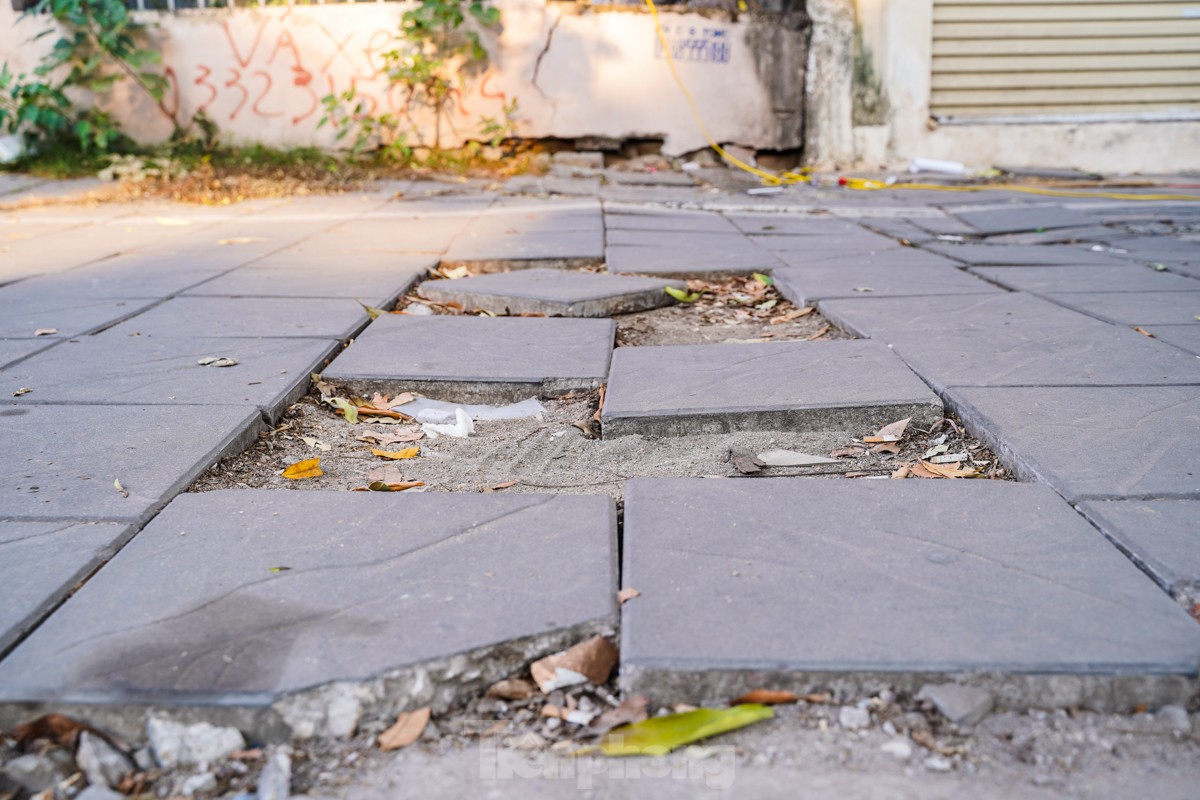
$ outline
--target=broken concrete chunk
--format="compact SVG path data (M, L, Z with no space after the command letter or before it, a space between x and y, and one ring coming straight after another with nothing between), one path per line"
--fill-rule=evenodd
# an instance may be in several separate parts
M257 786L257 800L288 800L290 796L291 776L291 750L289 746L284 745L271 749L267 762L260 776Z
M993 697L988 691L979 688L954 684L925 684L917 695L917 699L932 702L941 714L956 725L973 726L983 719L993 708Z
M166 719L152 717L147 722L147 734L157 762L162 768L172 768L176 766L197 766L203 769L233 752L246 747L246 743L240 731L231 727L219 727L206 723L186 725Z
M75 758L79 767L87 777L89 784L116 788L127 775L136 768L130 758L99 736L87 730L80 733L78 747Z
M866 709L855 706L843 706L839 711L838 719L841 726L849 730L856 730L866 728L870 726L871 722L870 712Z
M73 770L66 763L69 759L56 758L54 755L67 752L59 749L40 754L27 754L13 759L3 766L3 774L26 790L31 795L50 789L70 775Z
M588 682L599 685L606 682L616 664L619 654L618 649L602 636L596 636L563 651L534 662L531 666L532 677L544 694L558 689Z

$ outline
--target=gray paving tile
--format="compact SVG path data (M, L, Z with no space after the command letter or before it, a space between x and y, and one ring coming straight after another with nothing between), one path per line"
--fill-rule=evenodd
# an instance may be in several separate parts
M442 259L443 265L454 266L464 264L483 270L499 270L541 266L565 268L574 268L599 265L604 260L604 237L603 230L554 232L533 234L509 233L502 231L486 233L474 227L468 235L457 237Z
M736 214L727 214L730 221L744 233L768 236L815 236L824 237L853 236L862 232L862 228L850 221L827 216L779 214L744 215Z
M1085 226L1093 223L1093 218L1080 212L1057 205L1025 205L1008 208L997 208L982 210L964 210L955 212L955 216L985 235L989 235Z
M966 329L1002 329L1009 326L1083 326L1097 331L1104 330L1103 323L1034 295L1014 293L983 293L976 295L952 295L903 298L876 298L834 299L820 302L820 309L840 326L860 336L886 339L888 334L901 331L931 331L948 334Z
M246 338L308 337L312 338L345 339L355 334L368 320L366 312L356 301L348 298L313 299L306 298L210 297L175 297L107 331L103 335L120 336L205 336Z
M17 388L28 387L34 390L12 401L18 404L73 403L159 405L225 405L256 406L272 421L307 391L310 373L321 372L340 344L331 340L302 338L255 339L195 337L96 336L73 340L0 371L0 397L9 397ZM196 363L206 357L234 358L240 363L231 367L217 368Z
M737 251L751 246L744 235L736 231L730 232L726 230L694 231L662 231L646 229L610 229L606 234L606 241L609 246L658 247L667 250L693 247L700 245L722 251Z
M358 392L385 391L391 395L410 389L434 398L470 402L514 401L533 396L551 396L598 387L606 378L616 325L611 320L461 317L446 316L416 317L390 315L377 319L322 373L326 379L349 386Z
M638 209L637 213L611 212L605 213L605 224L610 236L616 231L689 232L738 234L738 228L730 221L719 214L710 212L669 211L653 211L649 209Z
M1067 307L1117 324L1140 325L1200 324L1200 291L1144 292L1129 291L1120 293L1100 292L1070 292L1046 293L1046 298ZM1200 282L1192 282L1200 288Z
M180 263L169 259L155 260L149 263L135 263L119 258L109 259L61 273L30 278L28 289L36 287L47 294L56 293L65 298L84 298L101 300L163 299L222 274L223 269L215 269L191 263Z
M786 253L801 252L816 255L839 255L843 257L862 254L879 253L898 250L904 247L896 240L875 234L861 228L857 232L832 235L802 235L798 236L776 235L753 235L749 237L755 244L773 253Z
M1148 338L1132 330L1115 327L1032 325L987 329L956 330L942 337L926 331L892 332L882 337L915 372L940 393L953 386L1071 386L1200 384L1200 359Z
M914 245L918 245L935 240L935 235L915 225L911 220L903 218L875 217L865 217L858 220L858 224L867 229L896 240L906 240Z
M663 171L650 173L628 171L610 168L604 170L604 176L609 183L621 185L656 186L676 186L691 187L695 185L693 178L685 173L680 173Z
M771 253L757 247L744 236L691 236L674 238L670 245L609 246L606 250L607 269L614 273L631 273L673 277L745 275L755 272L763 272L781 266L781 262Z
M111 556L133 532L132 526L115 523L0 521L0 656L62 601L75 586Z
M874 297L965 294L980 294L998 290L983 281L951 266L919 263L902 266L877 263L863 264L852 257L839 264L821 262L800 267L787 267L772 271L776 287L785 298L800 306L810 305L816 301L832 298L869 296Z
M1200 355L1200 325L1192 324L1188 325L1153 325L1147 329L1160 340L1174 346L1195 354Z
M941 416L942 406L936 396L883 345L872 341L842 341L824 342L786 342L737 345L689 345L616 348L602 418L605 438L634 434L670 436L750 430L866 430L911 415L916 423L930 423Z
M518 198L502 198L472 221L460 238L488 238L502 234L534 236L568 233L593 233L602 232L604 228L601 206L594 201L566 201L559 203L540 203Z
M361 264L344 270L335 265L325 269L289 269L246 267L237 269L185 291L184 296L349 298L356 299L373 306L384 307L406 292L427 269L436 265L436 257L430 256L420 269L386 267L370 269Z
M1028 245L950 244L931 243L922 246L926 249L974 266L1095 266L1116 265L1128 262L1109 253L1092 251L1086 248L1067 245L1044 246Z
M616 517L612 499L597 496L384 494L247 490L182 495L0 665L0 698L6 702L35 701L267 707L289 693L302 693L337 681L372 682L380 701L437 705L440 709L561 644L610 628L616 621ZM286 705L274 706L289 722Z
M1079 243L1084 244L1100 243L1117 244L1129 238L1130 234L1115 228L1093 224L1080 227L1070 227L1038 231L992 235L987 238L987 243L997 245L1045 245Z
M62 339L48 339L44 337L16 339L0 339L0 370L12 363L44 350Z
M952 236L970 236L979 234L978 230L972 226L955 217L947 215L940 217L916 217L912 219L913 224L937 236L947 235Z
M1200 291L1200 282L1187 277L1134 265L1124 266L1092 267L1036 267L1024 269L1014 269L1002 267L972 267L968 271L997 284L1014 290L1041 293L1071 291L1106 292L1167 291Z
M30 338L39 329L56 329L59 333L52 335L61 338L85 334L102 329L134 315L158 302L153 299L115 299L91 297L66 290L52 280L53 276L41 276L0 287L0 338Z
M951 389L946 399L975 435L986 441L1022 478L1047 483L1073 502L1084 499L1200 497L1200 454L1183 431L1195 431L1200 423L1200 386L1159 386L1153 387L988 388L984 387Z
M932 677L988 672L988 685L1014 704L1108 706L1126 710L1138 702L1167 702L1160 692L1187 698L1200 658L1200 627L1053 492L1039 486L995 481L826 481L783 479L744 480L638 479L626 484L622 583L642 593L622 608L621 680L624 691L689 702L720 701L763 685L809 692L834 685L915 688Z
M673 298L663 290L666 286L686 290L685 282L646 278L549 269L530 269L451 280L437 280L424 282L418 289L420 296L439 302L457 302L469 310L481 309L499 314L522 314L529 313L569 317L604 317L656 308L674 303Z
M1200 602L1200 525L1200 500L1159 500L1143 501L1119 500L1115 501L1090 501L1079 504L1078 509L1097 525L1104 534L1126 553L1163 587L1173 595L1187 601Z
M860 269L888 269L897 270L911 268L919 269L931 266L940 266L950 269L958 269L962 266L953 260L923 250L901 246L893 248L869 251L840 251L832 249L779 251L774 254L787 266L804 267L817 264L834 266L851 265Z
M6 444L0 454L0 518L143 521L219 458L249 446L262 426L261 414L254 408L243 406L195 406L184 408L157 406L30 405L17 407L10 404L0 407L0 436ZM130 496L124 497L113 485L118 480Z

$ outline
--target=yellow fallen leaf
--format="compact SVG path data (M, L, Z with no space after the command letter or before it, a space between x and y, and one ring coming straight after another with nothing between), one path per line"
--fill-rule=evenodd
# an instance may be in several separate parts
M319 466L319 458L313 458L300 461L289 466L281 472L282 477L293 480L307 479L321 476L323 473Z
M622 727L606 735L597 746L578 750L576 755L599 751L608 756L662 755L686 744L747 726L774 716L772 709L762 704L745 704L726 709L703 708L649 719Z
M429 723L431 715L431 707L426 707L410 712L399 713L396 723L379 735L378 742L381 750L386 752L406 747L417 741Z
M114 487L118 493L119 493L125 498L129 498L129 492L124 488L119 479L114 479Z
M373 448L371 451L373 455L383 458L394 460L402 460L414 458L419 455L420 449L416 446L397 451L387 451Z
M332 405L336 408L342 410L345 420L352 424L358 423L358 407L354 405L347 400L339 397L326 398L322 397L323 401Z
M664 287L664 292L679 302L685 304L694 302L700 298L700 293L695 292L689 293L674 287Z
M388 313L380 309L370 306L359 301L356 301L366 312L371 320L376 320L383 314Z

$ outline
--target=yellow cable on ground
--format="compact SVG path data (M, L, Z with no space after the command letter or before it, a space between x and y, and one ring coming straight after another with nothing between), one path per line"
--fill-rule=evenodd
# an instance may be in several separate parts
M984 184L955 186L938 184L897 183L893 184L859 177L843 177L837 182L848 189L864 191L894 189L904 189L955 192L975 192L1001 190L1054 197L1127 200L1136 201L1178 201L1193 202L1200 201L1200 196L1168 194L1138 194L1050 189L1012 184ZM645 0L653 20L658 38L663 49L664 57L674 79L685 98L698 128L712 149L723 159L734 166L758 177L767 185L774 186L810 183L812 179L810 175L787 171L775 174L743 162L724 150L708 131L693 96L677 70L666 35L662 27L654 0Z

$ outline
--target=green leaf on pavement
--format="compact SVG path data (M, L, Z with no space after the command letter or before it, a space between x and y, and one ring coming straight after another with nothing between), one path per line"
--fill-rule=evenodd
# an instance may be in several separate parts
M345 399L337 396L332 398L326 398L325 401L336 408L341 409L347 422L355 425L358 421L358 414L357 407Z
M692 303L699 299L701 295L695 292L689 293L683 290L673 287L664 287L664 291L670 296L681 303Z
M757 280L765 285L769 286L774 284L774 281L772 277L766 274L765 273L753 273L753 277Z
M386 312L378 308L373 307L363 303L360 301L356 301L367 313L371 320L376 320L383 314Z
M586 749L579 753L599 751L607 756L662 755L684 745L723 733L742 728L774 716L772 709L761 704L745 704L726 709L703 708L686 712L653 718L616 729L605 736L596 747Z

